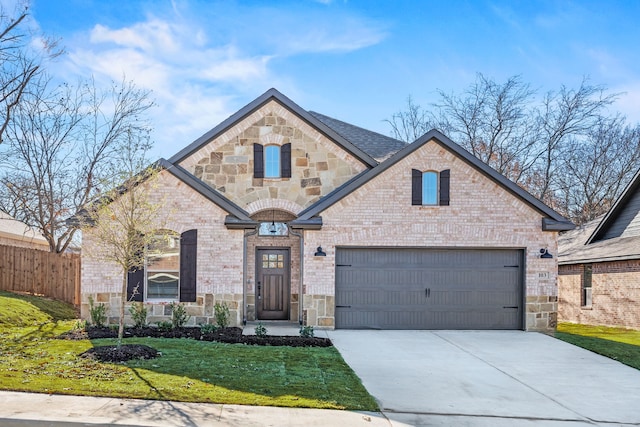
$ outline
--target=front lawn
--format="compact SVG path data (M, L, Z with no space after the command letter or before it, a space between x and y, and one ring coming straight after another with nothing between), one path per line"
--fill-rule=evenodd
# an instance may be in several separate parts
M187 339L143 338L128 338L124 342L149 345L162 353L161 357L148 360L136 360L121 364L101 363L90 359L78 358L79 354L93 346L113 344L115 340L61 340L53 338L73 328L77 322L73 319L53 318L43 299L0 292L0 319L20 317L19 326L15 327L5 322L0 323L0 389L65 394L236 404L362 410L378 410L376 403L334 347L276 347L206 342ZM38 306L30 302L29 298L36 298Z
M559 339L618 361L634 368L640 369L640 331L629 329L600 326L594 326L568 323L559 323L555 336Z

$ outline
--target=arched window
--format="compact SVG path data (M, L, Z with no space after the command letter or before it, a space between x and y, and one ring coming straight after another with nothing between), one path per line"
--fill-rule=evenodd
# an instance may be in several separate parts
M428 171L422 173L422 205L438 205L438 173L433 171Z
M411 204L419 206L449 206L450 202L450 170L446 169L439 172L435 171L423 171L412 168L411 175Z
M171 231L163 230L156 233L147 247L145 259L146 284L145 288L146 292L146 300L178 300L180 287L180 235Z
M280 161L281 157L280 150L280 146L274 145L269 145L264 147L264 161L265 169L264 178L277 178L281 177L281 172Z

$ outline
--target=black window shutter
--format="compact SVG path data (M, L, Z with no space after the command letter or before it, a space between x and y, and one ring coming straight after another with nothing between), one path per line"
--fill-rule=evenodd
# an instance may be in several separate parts
M440 172L439 181L440 185L439 192L439 205L448 206L450 201L450 170L448 169Z
M412 169L412 205L422 205L422 172L416 169Z
M145 274L144 267L135 267L128 271L127 276L127 301L134 301L139 302L143 301L144 289L144 284Z
M281 146L281 178L290 178L292 173L291 162L291 145L292 144L288 143Z
M264 163L263 146L259 144L254 144L254 178L264 178Z
M180 302L196 302L196 295L197 239L197 229L184 231L181 236L180 257Z

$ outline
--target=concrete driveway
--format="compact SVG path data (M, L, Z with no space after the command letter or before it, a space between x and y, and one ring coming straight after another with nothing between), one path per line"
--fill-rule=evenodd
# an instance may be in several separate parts
M391 331L337 330L326 332L346 361L354 370L370 393L377 399L383 412L394 425L521 426L640 425L640 371L542 334L517 331Z

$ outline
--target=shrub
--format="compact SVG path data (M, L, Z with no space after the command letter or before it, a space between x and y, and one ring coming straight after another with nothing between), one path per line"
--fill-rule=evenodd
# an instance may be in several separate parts
M267 336L267 329L261 322L256 326L255 331L255 335L261 338L263 338Z
M135 302L130 306L129 311L132 317L134 323L134 327L139 328L145 327L147 324L147 317L148 311L142 302Z
M101 303L94 306L94 300L90 295L89 299L90 309L91 323L97 327L104 327L106 323L107 319L106 312L106 306Z
M217 327L224 328L228 327L230 314L229 308L226 304L222 303L216 303L214 306L214 315Z
M185 306L179 303L172 302L170 303L171 311L171 322L173 329L183 327L190 318L189 314L187 315Z
M166 321L158 321L157 324L159 330L165 332L171 331L173 329L173 325L172 322Z
M301 337L307 338L311 338L314 337L314 327L312 326L301 326L299 332Z
M218 330L218 326L213 324L202 324L201 323L200 328L202 334L207 334L214 333Z

